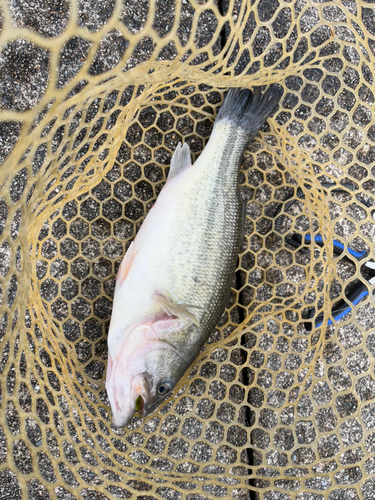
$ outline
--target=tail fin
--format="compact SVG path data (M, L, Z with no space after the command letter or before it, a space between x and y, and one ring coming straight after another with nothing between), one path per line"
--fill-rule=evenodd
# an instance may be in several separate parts
M268 118L274 110L280 100L282 93L282 89L276 85L271 85L266 92L262 95L260 87L255 87L253 93L248 89L233 88L229 90L220 109L216 119L216 123L222 120L227 120L232 122L234 126L238 127L244 130L248 136L248 141L252 140L256 135L263 124Z

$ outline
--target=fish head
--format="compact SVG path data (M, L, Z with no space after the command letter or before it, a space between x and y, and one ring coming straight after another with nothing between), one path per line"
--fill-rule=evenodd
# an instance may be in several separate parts
M168 319L164 321L138 325L126 337L125 342L119 341L114 349L109 351L106 382L106 387L111 406L113 418L112 422L114 427L122 427L128 424L136 411L143 417L153 412L168 396L189 366L194 358L191 354L185 339L189 336L189 331L192 327L187 327L180 319Z

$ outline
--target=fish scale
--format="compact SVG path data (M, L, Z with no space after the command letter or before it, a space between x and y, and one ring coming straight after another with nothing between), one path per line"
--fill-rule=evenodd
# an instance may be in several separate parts
M252 93L248 90L232 89L227 95L218 115L208 144L193 166L188 146L179 144L173 156L167 181L122 262L117 278L113 309L108 337L109 357L106 386L113 414L113 425L119 427L128 424L136 409L143 416L150 413L165 399L199 353L222 313L229 295L243 236L244 208L239 189L239 172L244 149L274 109L280 97L280 92L275 85L262 95L259 88Z
M239 139L238 134L236 143L240 144L231 154L227 153L221 154L221 150L215 154L221 158L216 167L212 167L210 175L207 175L207 169L203 167L207 157L213 160L210 149L205 150L198 161L199 174L195 180L195 185L199 187L194 190L192 205L203 207L200 212L192 213L183 229L176 225L176 234L172 236L178 241L185 262L176 261L172 273L174 277L174 283L179 283L180 278L178 274L181 267L191 276L197 276L200 283L192 281L191 287L182 290L178 289L171 295L184 303L202 306L205 312L201 316L202 344L213 329L212 322L216 323L224 308L224 302L230 290L235 265L236 265L240 241L238 228L242 226L242 203L239 192L237 177L238 166L241 159L238 151L244 147L246 143L245 137ZM227 150L228 144L233 144L232 139L233 135L232 126L228 124L223 127L221 134L228 137L223 146L223 151ZM191 248L193 237L197 243L194 253ZM186 257L186 247L190 247L189 256ZM223 286L227 288L227 293L222 293ZM210 256L209 262L201 256ZM205 287L200 286L201 282L206 283ZM200 229L198 235L196 230L198 226ZM228 164L234 167L228 169ZM228 127L231 133L227 133ZM222 209L218 210L221 205Z

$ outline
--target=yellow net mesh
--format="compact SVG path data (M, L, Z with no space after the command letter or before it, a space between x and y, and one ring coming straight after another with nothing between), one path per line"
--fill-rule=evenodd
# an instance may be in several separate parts
M360 280L366 283L371 275L347 252L346 245L373 255L375 227L371 212L374 201L375 125L374 113L375 11L370 3L347 0L339 4L324 1L238 0L127 1L58 0L42 2L8 0L1 4L0 39L0 187L1 405L0 444L0 497L61 500L118 498L203 500L217 497L268 500L334 500L373 499L375 482L375 386L373 357L375 350L373 286L368 285L369 294L341 320L326 326L333 305ZM112 430L104 380L107 354L106 341L116 274L121 258L164 183L172 153L179 141L188 142L195 160L207 141L225 89L232 86L249 87L277 82L285 88L279 108L245 154L241 179L243 196L248 202L244 239L230 301L201 356L169 400L153 415L144 419L136 416L125 429ZM305 252L286 243L291 234L319 233L326 238L324 248L308 245ZM326 315L321 328L306 329L305 320L313 307ZM333 237L346 244L340 258L333 255ZM304 195L288 206L286 200L295 197L299 186Z

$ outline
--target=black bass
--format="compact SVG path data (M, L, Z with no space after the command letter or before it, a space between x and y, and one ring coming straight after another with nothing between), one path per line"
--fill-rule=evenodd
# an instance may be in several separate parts
M121 427L128 424L137 409L143 417L153 411L175 386L196 357L223 312L231 287L243 236L244 204L241 198L238 181L241 161L246 147L275 108L281 96L281 90L272 85L263 95L258 87L253 94L250 90L232 89L228 92L216 119L210 139L197 161L192 165L189 146L179 144L173 156L167 181L126 254L118 271L108 342L109 348L106 387L112 410L114 427Z

